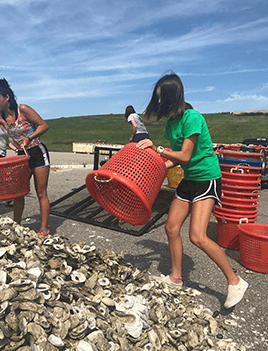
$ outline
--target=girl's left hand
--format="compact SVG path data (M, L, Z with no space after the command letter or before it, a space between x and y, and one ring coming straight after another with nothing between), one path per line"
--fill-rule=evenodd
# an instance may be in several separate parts
M142 149L149 148L153 148L153 149L155 148L154 145L150 139L144 139L140 141L139 141L136 146L137 148Z

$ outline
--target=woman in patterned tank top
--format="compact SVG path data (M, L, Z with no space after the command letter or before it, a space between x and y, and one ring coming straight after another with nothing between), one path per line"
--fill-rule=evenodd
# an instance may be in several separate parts
M47 228L48 224L49 210L50 206L47 194L47 188L50 164L49 163L49 155L46 147L40 139L40 136L46 132L49 128L47 124L34 109L27 105L21 104L23 105L18 106L15 96L7 81L4 79L0 79L0 124L4 125L11 136L16 147L19 155L23 155L25 148L30 157L29 166L34 177L34 182L37 195L39 200L41 216L41 228L39 233L43 235L51 234ZM14 219L17 223L21 222L24 206L24 196L14 198Z

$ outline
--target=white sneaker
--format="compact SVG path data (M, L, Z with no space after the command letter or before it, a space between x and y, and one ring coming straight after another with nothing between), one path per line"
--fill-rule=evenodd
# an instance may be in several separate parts
M239 283L236 285L228 285L228 293L227 298L224 305L225 308L230 308L240 302L245 292L248 287L248 283L245 281L240 277L238 277L239 279Z

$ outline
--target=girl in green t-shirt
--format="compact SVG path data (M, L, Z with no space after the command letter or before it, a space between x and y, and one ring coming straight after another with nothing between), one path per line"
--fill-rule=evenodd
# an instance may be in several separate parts
M211 140L205 119L184 100L184 89L180 79L176 74L172 73L161 78L156 84L150 101L145 112L145 116L148 120L152 115L157 116L157 121L163 117L169 117L166 125L165 136L170 142L172 150L167 150L160 146L156 147L151 140L145 139L137 143L137 147L141 149L149 147L167 159L165 167L170 168L180 164L184 170L184 177L176 190L175 197L170 207L169 213L165 228L168 239L171 258L171 272L170 276L152 278L178 289L183 285L181 275L183 246L180 231L182 226L189 214L191 213L189 235L191 242L206 253L218 266L226 277L228 285L228 294L224 306L229 309L241 300L248 286L247 282L235 274L225 254L218 244L207 237L207 228L215 203L220 203L221 187L221 173L217 157L214 153Z

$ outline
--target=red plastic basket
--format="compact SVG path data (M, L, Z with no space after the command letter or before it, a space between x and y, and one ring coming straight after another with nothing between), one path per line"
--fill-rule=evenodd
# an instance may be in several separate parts
M259 198L258 197L252 198L245 198L230 197L222 195L221 198L222 205L224 203L226 203L231 206L237 206L241 205L246 206L256 205L259 200Z
M259 183L254 185L248 185L238 184L232 183L222 182L222 192L226 191L245 192L252 193L252 192L260 189L261 187L261 185Z
M216 205L213 213L216 215L237 219L244 218L257 219L258 210L257 212L257 210L250 212L240 211L236 211L228 209L226 209L222 207L216 207Z
M135 143L129 143L120 150L98 170L90 172L86 178L86 185L88 190L94 199L106 210L120 220L135 225L141 225L146 223L150 220L151 214L151 208L156 198L167 173L166 167L162 158L154 151L150 148L143 150L138 149Z
M263 155L262 153L258 153L246 152L239 151L225 150L225 149L219 151L219 157L229 158L233 159L252 160L262 160Z
M245 173L255 173L253 174L261 173L262 168L260 167L253 167L246 163L238 164L239 165L227 164L221 163L220 165L221 171L226 172L232 172L242 170L244 174Z
M239 250L240 248L239 235L240 232L238 228L239 223L244 221L246 222L253 221L247 218L243 218L237 219L220 216L214 214L217 220L216 228L217 236L217 243L222 247L229 249L235 250Z
M225 146L224 145L224 149L236 151L239 151L241 148L241 144L230 144Z
M30 192L30 172L28 160L29 160L30 156L26 155L22 155L18 156L12 156L8 157L0 158L0 199L3 200L10 199L25 195Z
M245 180L235 178L231 179L231 178L222 177L222 184L226 185L235 186L241 186L246 188L247 187L253 187L257 188L260 184L260 181L258 180L249 180L245 179ZM230 172L229 174L231 174Z
M262 224L251 223L243 224L238 224L238 226L240 233L239 239L240 241L240 261L243 266L252 270L263 273L268 273L268 225Z
M249 211L253 211L254 210L258 207L258 203L256 202L248 204L246 203L237 203L229 201L228 202L223 199L226 197L222 197L224 198L221 198L221 204L223 208L227 208L235 210Z
M221 171L222 177L222 181L231 180L241 181L246 182L252 182L250 181L260 182L261 180L261 173L256 174L252 173L243 173L243 170L237 171L239 170L232 170L234 171L227 172Z
M240 191L242 192L234 191L233 191L226 190L222 191L222 196L233 197L237 199L241 198L241 199L245 198L246 199L255 199L255 201L258 201L259 199L260 194L257 190L250 192L246 192Z

